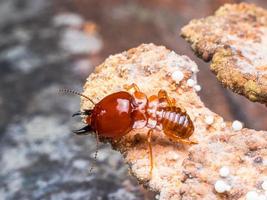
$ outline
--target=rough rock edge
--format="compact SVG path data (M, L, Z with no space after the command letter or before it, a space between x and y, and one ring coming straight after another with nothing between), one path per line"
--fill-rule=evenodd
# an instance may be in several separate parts
M205 153L209 154L209 149L206 148L207 144L222 143L222 146L226 145L226 138L234 137L239 138L243 132L252 136L259 132L245 129L233 133L230 123L225 123L222 118L205 107L192 87L187 86L186 80L190 78L195 79L196 65L187 56L180 56L168 50L164 47L151 44L144 44L125 52L111 56L105 60L88 78L84 86L84 94L89 96L97 102L105 96L116 91L123 90L122 85L134 82L148 95L156 94L160 88L168 91L169 95L177 100L177 105L185 108L193 121L195 128L195 132L190 139L198 141L199 145L190 146L179 144L175 144L164 137L161 132L155 132L153 139L153 149L155 164L155 168L151 180L149 180L149 163L145 138L148 128L133 130L120 140L116 141L110 140L103 138L100 140L111 142L113 148L120 151L129 165L132 174L138 179L140 183L146 186L152 190L160 192L160 200L203 198L208 199L212 196L220 199L222 196L215 193L213 188L214 180L209 180L205 177L198 176L197 170L199 165L199 161L193 158L203 155L202 149L206 149ZM185 79L178 84L170 78L172 71L181 70L185 75ZM247 191L254 188L255 172L250 177L251 182L242 191L243 197ZM92 107L89 102L82 98L81 101L81 109ZM205 116L212 116L215 122L211 125L207 125L204 120ZM259 136L263 141L266 141L266 132L262 132ZM204 189L209 193L202 192L199 193L198 189L204 186L208 187ZM188 176L194 172L196 176ZM262 148L267 148L265 143ZM217 170L214 177L218 176ZM192 161L194 165L187 163ZM229 200L232 196L229 193Z
M239 64L232 61L236 56L231 49L221 41L223 33L213 33L213 30L217 30L216 27L212 28L215 23L216 19L220 19L225 18L223 25L227 23L229 19L239 23L241 22L229 16L235 13L234 18L238 15L240 17L245 16L255 18L255 21L248 21L249 30L240 26L240 30L235 30L240 34L243 30L244 35L258 39L256 33L253 32L254 30L253 26L258 26L267 27L267 11L252 4L241 3L239 4L226 4L217 10L214 16L211 16L197 20L193 20L181 30L181 36L185 38L190 43L192 48L199 57L206 61L213 60L210 67L222 84L226 87L237 93L245 96L253 102L259 102L267 105L267 83L266 78L260 78L255 75L253 76L243 73L234 66ZM205 29L205 27L209 26L209 35L201 31L203 30L197 30L197 27ZM246 23L245 19L241 20L242 23ZM224 34L228 34L227 30ZM217 26L221 22L218 22ZM224 47L220 47L221 44Z

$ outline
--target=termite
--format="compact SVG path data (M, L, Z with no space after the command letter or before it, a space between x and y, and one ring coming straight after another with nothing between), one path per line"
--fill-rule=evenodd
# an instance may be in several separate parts
M96 103L89 97L74 91L66 91L71 92L81 96L89 100L94 105L93 109L89 109L73 114L73 116L80 115L86 116L85 117L86 126L78 130L74 130L73 132L80 135L83 134L88 134L88 132L94 132L98 140L98 136L114 139L118 139L123 137L133 129L138 129L146 127L149 128L146 138L148 146L150 163L150 175L152 175L153 167L154 166L151 140L152 134L154 130L162 130L166 137L173 141L188 144L195 144L197 143L188 139L194 133L194 125L188 114L182 109L175 106L176 103L174 99L170 98L165 90L159 90L158 95L153 95L149 97L139 89L137 85L133 83L130 85L124 85L125 91L120 91L109 95L105 97L100 101ZM132 93L129 92L133 89Z

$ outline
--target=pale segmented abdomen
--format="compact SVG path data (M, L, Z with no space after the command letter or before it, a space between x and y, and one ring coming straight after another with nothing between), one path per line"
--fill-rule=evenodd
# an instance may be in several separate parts
M183 111L178 107L164 107L166 108L161 108L162 112L161 111L160 121L159 121L162 125L163 130L170 131L174 133L176 135L181 138L188 138L193 134L194 130L193 122L191 120L187 113Z

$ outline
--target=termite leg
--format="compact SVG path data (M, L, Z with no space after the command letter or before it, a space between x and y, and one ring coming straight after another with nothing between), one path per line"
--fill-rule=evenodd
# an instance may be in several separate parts
M134 83L133 83L130 85L127 84L123 85L124 89L128 91L132 89L134 89L134 92L139 92L140 90L138 86Z
M92 130L91 126L88 125L78 130L73 130L73 134L74 133L78 135L85 135L89 134L90 130L91 132Z
M147 141L149 153L150 165L150 170L149 172L151 178L152 176L152 174L154 166L153 155L152 150L151 139L153 131L153 129L150 129L147 134Z
M195 144L199 144L195 141L192 141L187 139L179 138L178 137L177 142L179 142L191 145Z
M123 86L127 91L132 90L133 90L132 96L133 94L134 98L134 103L138 106L140 107L138 108L145 108L145 107L147 103L147 97L144 93L140 91L139 87L134 83L130 84L132 85L125 85Z
M185 139L178 136L174 133L173 132L168 130L169 131L165 130L164 132L167 137L168 137L172 140L176 142L178 142L190 145L194 144L198 144L197 142L189 140L190 139Z
M91 114L91 110L86 110L82 111L79 111L73 114L72 117L82 115L90 115Z
M167 93L166 91L161 89L158 93L158 98L161 99L166 100L168 104L168 105L172 107L173 106L175 106L176 102L177 101L173 98L170 98Z

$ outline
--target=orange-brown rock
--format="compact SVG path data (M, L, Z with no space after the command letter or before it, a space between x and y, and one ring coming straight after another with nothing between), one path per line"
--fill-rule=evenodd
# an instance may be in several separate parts
M240 3L242 4L227 4L218 9L214 16L210 16L205 18L192 21L182 29L181 34L187 41L191 43L193 49L196 53L198 55L206 61L212 60L211 61L210 69L214 72L221 83L226 87L237 93L245 96L252 101L256 101L267 105L267 20L267 11L252 4Z
M195 199L244 199L247 192L253 189L263 194L263 189L259 187L267 173L266 169L267 151L267 132L244 129L235 132L229 122L224 122L223 118L206 108L191 85L189 79L196 81L196 74L198 70L196 64L186 56L180 56L164 47L151 44L143 44L138 47L109 57L89 76L84 86L84 94L91 97L96 103L107 95L123 89L124 84L136 83L147 95L157 94L160 89L165 89L171 97L175 98L178 106L183 107L193 121L195 128L194 133L190 139L197 141L197 145L187 145L170 141L159 131L155 131L153 138L154 169L152 177L149 176L149 158L146 140L147 128L133 130L120 140L114 141L109 140L115 149L120 151L129 165L131 173L143 184L152 190L160 192L160 200ZM229 166L230 174L225 180L229 185L231 189L221 195L213 189L215 182L220 179L219 171L222 166ZM180 82L173 80L172 74L177 71L182 72L185 76ZM87 100L82 98L81 109L89 109L92 105ZM209 119L207 125L207 116Z

